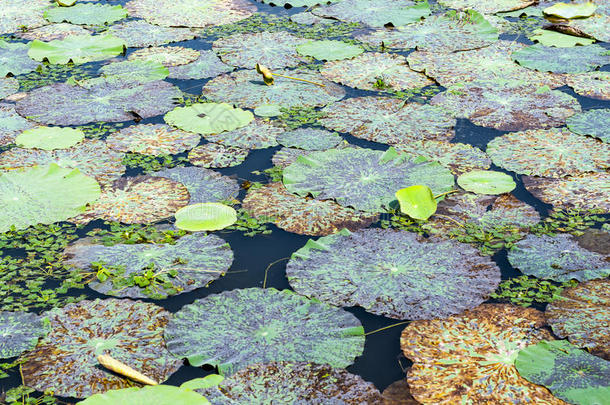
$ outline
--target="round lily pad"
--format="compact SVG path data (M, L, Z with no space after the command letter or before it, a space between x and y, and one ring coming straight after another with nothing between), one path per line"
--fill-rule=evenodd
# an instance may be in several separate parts
M362 23L374 27L383 27L384 25L391 24L395 26L400 26L418 21L422 18L430 14L430 8L427 2L419 2L408 0L388 0L381 2L374 0L345 0L331 5L317 7L312 10L313 14L324 17L337 19L341 21Z
M288 191L302 196L311 195L320 200L331 199L344 206L350 206L361 211L380 212L394 199L394 192L405 187L417 184L426 185L431 188L435 195L451 190L454 183L453 174L436 162L418 162L408 160L405 156L401 156L392 148L385 152L366 149L348 149L331 149L299 157L296 162L285 168L283 172L283 181Z
M279 145L276 138L286 130L284 128L270 122L259 119L255 119L243 127L215 134L205 134L206 140L232 147L238 147L246 149L263 149Z
M573 132L582 135L587 135L599 138L606 143L610 143L610 132L608 129L610 126L610 109L593 109L571 116L566 122L569 129Z
M288 404L309 403L343 404L348 405L371 404L379 403L381 396L373 384L365 381L359 376L338 368L304 362L272 362L263 364L252 365L223 380L218 386L199 391L210 400L212 404L225 404L230 403L253 404L272 403L281 398L282 403Z
M118 5L83 3L79 3L69 7L53 7L44 12L44 17L48 20L55 23L66 22L74 24L89 25L100 25L109 24L127 17L128 13L122 6Z
M543 11L545 15L550 15L556 17L565 19L578 18L582 18L591 16L597 8L595 4L591 2L574 4L564 3L557 3L552 6L545 8Z
M580 73L589 72L595 70L601 66L610 63L610 51L598 45L591 45L566 48L547 47L540 44L536 44L512 53L512 58L522 66L540 71L547 71L557 73Z
M208 202L188 205L178 210L175 214L176 221L175 225L177 228L189 231L213 231L223 229L233 224L237 221L237 213L232 207L219 203L214 203Z
M0 77L0 100L17 92L19 88L19 84L18 80L12 77Z
M265 185L260 188L251 188L242 203L242 207L256 217L270 217L276 225L280 228L293 233L316 236L328 235L339 231L344 228L353 231L357 229L367 227L379 218L376 214L360 212L347 207L343 207L333 201L320 201L301 197L287 191L281 182L277 182Z
M62 167L72 169L79 169L83 174L94 178L103 186L108 185L118 178L124 173L126 168L122 161L125 154L110 150L102 140L87 139L70 148L53 150L33 149L13 148L0 155L0 170L9 171L18 168L29 167L40 165L56 164Z
M129 55L128 60L132 60L153 61L158 62L167 67L183 65L193 62L198 59L200 55L199 51L189 48L177 46L167 46L165 47L151 47L139 50L134 52Z
M257 106L254 110L254 114L260 117L273 117L281 115L281 108L279 105L275 104L264 104Z
M231 178L211 170L199 167L177 167L153 173L155 177L164 177L173 180L186 186L190 196L189 204L203 203L208 202L219 202L233 199L239 194L239 186L237 180Z
M0 0L0 10L2 10L0 17L0 34L13 33L19 31L21 26L25 26L29 28L34 28L42 26L48 23L43 17L43 13L51 4L46 0L33 0L25 2L21 0Z
M610 174L603 172L601 173L591 173L571 176L566 178L560 179L524 176L523 181L524 185L529 192L547 204L551 204L556 207L562 207L589 210L593 210L600 209L606 212L610 212L610 198L608 195L608 184L610 184Z
M590 45L596 41L593 39L578 37L572 35L568 35L555 31L544 29L535 29L529 37L531 41L537 42L545 46L551 46L564 48L567 47L573 47L579 45Z
M129 61L116 62L102 66L99 72L106 76L120 77L120 78L130 82L138 82L142 83L165 79L169 74L169 69L158 62L152 61L133 60Z
M596 72L591 72L579 74L567 75L566 80L567 84L574 89L577 94L595 99L606 100L610 100L610 72L600 71L594 71Z
M294 253L286 266L286 274L291 286L300 294L338 306L361 306L372 313L398 319L418 319L443 318L480 305L495 290L500 282L500 270L490 258L479 255L476 248L450 240L423 239L413 233L388 229L364 229L353 233L344 230L336 234L309 241L305 246Z
M352 58L364 52L364 49L360 46L336 40L322 40L320 41L310 41L300 44L296 48L299 54L313 57L318 60L332 61Z
M188 157L191 164L209 168L221 168L237 166L245 160L249 153L249 149L239 148L241 147L226 146L214 143L209 143L207 144L196 147L189 152Z
M475 10L481 13L493 14L497 12L517 10L525 8L538 2L535 0L439 0L439 3L444 6L460 10L471 9Z
M69 148L77 144L83 140L85 135L81 130L71 128L51 127L39 127L27 130L26 130L16 137L15 142L18 146L26 148L41 149L45 150L64 149Z
M82 35L90 35L91 31L80 26L67 23L57 23L44 26L23 32L17 33L18 37L24 39L32 41L37 40L48 42L54 40L62 40L69 36Z
M211 80L203 87L203 95L212 100L232 103L245 108L254 108L263 104L277 104L284 108L299 107L310 107L323 106L341 99L345 96L345 91L342 87L325 80L321 75L299 71L288 71L280 70L272 72L280 74L307 80L324 85L323 87L315 84L279 77L275 78L274 85L268 86L264 83L262 77L254 70L242 70L226 75L222 75Z
M529 382L519 375L514 363L520 349L544 339L552 339L550 332L546 330L543 314L537 310L505 304L484 304L463 314L442 319L412 321L403 331L400 340L403 353L414 362L407 377L413 398L422 403L449 404L463 403L484 404L531 403L557 405L564 404L543 387Z
M23 118L16 112L13 104L0 103L0 147L14 143L17 135L18 136L22 131L33 128L37 125L32 122Z
M577 286L565 289L562 293L560 299L556 300L548 305L545 314L547 321L557 336L568 339L571 343L581 348L585 348L594 355L610 360L610 337L608 333L608 319L610 319L610 281L606 279L598 279L578 284Z
M187 107L178 107L166 114L164 120L169 124L184 130L204 135L220 133L224 131L230 131L245 126L255 118L252 113L239 108L235 108L231 105L226 103L197 103Z
M89 86L60 83L42 87L30 91L27 96L17 102L16 109L19 114L45 124L64 125L80 125L92 122L116 122L132 120L136 118L147 118L163 114L175 107L173 98L182 97L182 92L176 87L164 81L141 83L118 81L104 81L93 83Z
M194 31L188 28L171 28L154 25L142 20L133 20L113 25L108 29L108 33L125 41L127 47L131 48L138 47L158 46L172 42L176 42L193 39L196 35Z
M189 79L202 79L215 77L223 73L231 72L233 68L223 63L213 51L208 50L206 51L200 51L200 55L198 59L185 65L173 66L169 68L170 73L169 78L178 79L184 80Z
M594 405L606 403L610 395L610 387L608 383L610 376L610 362L599 358L577 348L566 341L542 341L534 345L528 346L520 351L515 364L519 374L531 382L547 387L555 396L571 403L581 405Z
M453 137L456 120L449 114L440 108L424 104L414 103L404 103L401 99L378 97L359 97L347 99L331 105L323 109L324 117L320 119L319 123L330 129L342 132L347 132L356 137L372 141L394 145L399 144L408 144L413 141L423 140L450 141Z
M62 168L55 164L45 166L41 165L17 171L13 171L0 175L0 231L5 232L13 226L17 229L24 229L31 225L40 224L49 224L70 218L84 211L86 204L93 202L100 196L100 186L95 180L80 173L78 169L73 170ZM59 189L63 193L56 193Z
M70 258L65 264L90 272L92 262L104 262L114 266L123 266L125 271L114 273L103 281L98 279L88 284L90 288L103 294L120 297L164 299L171 296L204 287L225 274L233 260L233 254L228 244L220 238L214 235L193 234L184 236L177 240L175 244L119 244L112 246L97 245L84 242L77 242L66 248L63 254ZM129 282L130 277L143 273L151 267L156 276L147 286L140 286Z
M436 161L451 170L451 172L458 175L474 169L488 169L491 164L491 160L486 153L477 148L467 144L428 140L414 140L409 142L394 144L397 151L412 158L423 156L429 160Z
M210 403L205 397L193 391L169 385L158 385L156 386L146 386L142 388L138 388L134 387L115 390L110 390L104 393L94 395L78 403L84 405L104 405L119 404L142 405L148 405L152 404L159 405L173 405L177 404L184 405L209 405Z
M128 127L120 130L109 135L106 140L107 145L112 149L123 152L131 152L149 155L176 154L193 148L199 144L201 137L197 134L180 130L164 124L143 124Z
M321 75L330 80L351 87L368 90L377 90L381 88L390 88L394 90L404 90L424 87L435 83L424 75L410 69L407 64L405 56L387 53L365 53L351 59L327 62L321 70Z
M222 374L230 375L252 364L279 361L301 361L314 362L340 368L347 367L364 351L364 331L359 320L347 311L300 296L288 290L279 291L275 289L248 288L233 290L211 295L185 306L176 313L166 328L165 335L168 348L175 356L186 357L191 365L196 366L207 364L217 366Z
M49 327L48 320L33 313L25 312L16 312L0 311L0 359L4 359L14 357L19 355L25 351L35 347L39 338L45 335L49 332Z
M10 74L15 76L21 74L28 73L36 69L39 65L36 61L32 60L28 54L29 46L22 43L10 43L0 39L0 79Z
M529 235L524 239L516 243L508 253L508 259L511 265L525 274L545 279L551 279L559 282L568 281L572 279L583 281L610 276L610 255L598 253L582 247L571 234L557 234L556 236L546 235Z
M400 208L400 212L414 219L422 220L426 220L437 211L437 203L429 187L420 185L414 185L396 191L395 195L398 201Z
M307 150L324 150L332 148L340 144L344 139L336 133L319 129L311 128L300 128L295 130L284 132L277 137L278 142L283 146L297 148Z
M125 44L123 40L107 34L105 35L85 35L69 36L61 40L55 40L48 42L43 42L36 39L32 42L28 52L29 57L35 60L40 61L45 60L52 64L66 64L70 62L77 64L104 60L111 58L124 52Z
M501 172L484 170L473 170L459 176L457 180L458 185L464 189L479 194L498 194L507 193L513 190L516 186L516 184L510 175Z
M176 359L167 351L163 337L164 328L170 317L169 313L162 308L153 304L139 301L111 299L84 301L51 310L43 314L50 320L52 331L25 357L26 361L22 367L25 384L40 391L51 390L58 396L81 398L109 390L133 386L134 382L100 366L97 360L98 355L107 354L158 382L164 381L181 366L182 362Z

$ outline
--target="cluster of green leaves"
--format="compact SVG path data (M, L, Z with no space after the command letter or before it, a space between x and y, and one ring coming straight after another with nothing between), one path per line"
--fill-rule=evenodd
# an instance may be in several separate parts
M69 404L53 397L51 392L46 392L41 395L31 396L36 391L33 389L22 385L11 389L10 389L4 393L0 394L0 403L11 405L50 405Z
M265 235L273 233L271 232L273 231L267 228L266 224L271 223L275 220L271 217L264 216L255 218L249 212L242 208L238 208L237 211L237 221L232 225L224 229L227 230L234 231L232 230L242 231L245 236L252 237L259 234Z
M10 375L6 372L13 369L14 369L24 362L26 360L22 358L20 358L12 362L0 363L0 379L6 378ZM1 400L1 396L0 394L0 398Z
M265 175L273 182L281 181L283 177L283 168L280 166L273 166L273 167L266 169L262 171L254 171L251 173L258 175ZM255 183L251 183L250 188L252 188L253 187ZM256 188L261 188L262 184L256 186Z
M95 123L84 125L74 127L84 132L86 138L96 139L100 139L105 137L110 134L115 132L121 129L125 124L120 122L114 123L99 122Z
M604 211L584 211L573 209L568 209L564 210L555 210L551 212L549 216L531 228L532 232L538 235L544 234L549 235L553 235L557 233L570 233L577 236L582 235L584 231L600 223L604 223L607 219L598 215Z
M393 90L389 89L384 89L389 92L389 96L397 98L402 99L406 102L413 102L424 103L439 93L442 92L442 88L440 86L432 85L422 88L410 89L402 91ZM374 85L377 86L377 83Z
M504 281L499 285L497 291L491 294L492 298L505 301L509 301L514 304L526 307L530 306L535 303L543 304L552 302L559 298L564 288L573 287L579 283L575 280L571 280L560 284L546 280L541 280L537 278L525 275Z
M380 225L383 229L392 228L418 233L419 235L423 235L427 234L426 230L422 226L427 222L423 220L417 220L412 218L407 215L401 213L399 209L390 209L385 213L381 215Z
M508 22L508 26L506 28L506 34L511 34L522 35L526 37L531 36L536 29L540 29L546 24L546 20L540 17L524 15L518 18L504 18Z
M182 105L189 107L193 105L193 104L210 102L204 96L200 95L195 95L184 92L182 98L177 99L175 100L177 104Z
M64 82L71 78L78 81L88 79L95 76L94 72L85 68L70 63L65 65L57 64L50 64L47 62L43 62L34 71L16 76L20 84L20 91L24 92L47 85L60 82Z
M115 222L103 222L110 229L95 229L87 233L87 235L93 237L95 243L99 243L108 246L119 244L156 243L162 243L175 244L176 240L188 233L183 230L163 229L147 224L136 224L128 225Z
M478 246L482 254L487 255L492 255L497 251L503 248L510 248L516 242L523 238L523 231L517 227L509 226L498 227L491 229L486 229L476 224L470 223L465 223L460 227L454 228L448 233L447 237L454 238L460 242L474 244Z
M292 130L307 125L313 125L317 124L318 120L324 116L324 113L313 107L295 107L291 108L280 108L281 113L278 117L279 121L288 128Z
M188 158L184 156L172 155L164 155L154 156L135 153L126 153L123 159L123 164L130 168L140 168L144 173L149 174L163 169L186 166L184 165L188 163Z

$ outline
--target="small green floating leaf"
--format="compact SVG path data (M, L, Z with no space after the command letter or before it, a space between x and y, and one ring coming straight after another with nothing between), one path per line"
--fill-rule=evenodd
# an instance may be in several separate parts
M167 385L158 385L156 386L148 386L141 388L134 387L108 391L102 394L96 394L79 403L83 405L110 405L119 404L142 405L148 405L152 404L159 405L173 405L177 404L186 405L210 405L209 401L201 395L189 389Z
M76 64L104 60L123 53L125 46L124 41L111 35L100 35L96 36L84 35L79 35L75 36L69 36L62 40L55 40L48 42L43 42L35 39L31 44L28 53L29 57L38 61L48 60L50 64L66 64L71 61Z
M252 113L232 106L226 103L199 103L186 107L179 107L166 114L164 118L167 123L189 132L193 132L204 135L209 134L217 134L224 131L230 131L244 126L251 122L254 118Z
M224 380L223 376L216 374L212 374L202 378L198 378L190 380L180 385L180 388L188 390L193 390L206 389L211 388L217 386Z
M233 224L237 221L237 213L233 208L219 203L200 203L186 206L175 213L176 223L176 227L189 231L211 231L223 229Z
M347 43L342 41L332 40L324 40L322 41L309 41L296 47L297 52L306 56L311 56L318 60L338 60L351 58L364 52L364 49L360 46Z
M111 23L127 17L128 13L122 6L118 5L83 3L75 5L73 1L70 7L59 7L50 8L44 13L44 17L48 20L55 23L66 22L74 24L89 25L102 25Z
M426 220L436 212L437 204L430 188L423 185L414 185L397 191L395 194L400 205L400 209L402 213L406 214L415 219Z
M510 192L516 187L516 183L513 181L512 177L504 173L494 171L474 170L460 175L457 180L458 185L464 189L479 194L493 194L491 195L506 193Z
M546 15L567 19L588 17L594 14L595 10L597 9L597 5L591 2L587 2L585 3L556 3L553 5L544 9L543 12Z
M80 130L71 128L49 127L39 127L27 130L18 135L15 142L19 146L26 148L31 148L47 150L64 149L72 147L84 139L84 133Z
M533 41L546 46L561 47L573 47L579 45L590 45L596 41L592 39L563 34L559 32L543 29L537 29L533 31L533 35L528 38Z

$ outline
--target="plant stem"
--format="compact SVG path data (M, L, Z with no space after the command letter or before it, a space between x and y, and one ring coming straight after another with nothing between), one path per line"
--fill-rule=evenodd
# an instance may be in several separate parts
M269 269L274 265L284 260L290 259L290 257L283 257L271 263L266 267L264 277L263 283L263 287L261 288L266 288L266 285L268 273Z
M367 332L363 335L367 336L371 334L379 332L393 327L409 323L411 321L403 321L397 323L380 328L369 332Z
M323 87L327 87L323 84L311 81L305 79L297 78L289 76L279 74L275 73L270 73L274 76L282 77L294 80L301 81L316 85Z

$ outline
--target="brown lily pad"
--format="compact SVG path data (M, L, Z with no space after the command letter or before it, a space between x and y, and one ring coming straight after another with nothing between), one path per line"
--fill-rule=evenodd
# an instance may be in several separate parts
M240 164L245 160L249 153L249 149L246 149L234 146L227 146L215 143L209 143L197 147L191 150L188 155L188 158L191 164L208 168L222 168L236 166Z
M142 124L128 127L113 133L106 138L107 145L112 149L123 152L131 152L149 155L174 154L180 153L191 149L199 144L201 135L185 131L163 124Z
M168 46L164 47L151 47L142 49L134 52L129 55L128 60L132 60L153 61L158 62L167 67L184 65L193 62L199 58L200 52L196 50L178 46Z
M414 399L410 392L410 388L406 378L398 380L388 386L382 393L382 405L416 405L421 404Z
M610 212L610 174L605 172L599 173L590 173L558 179L530 176L523 176L524 187L536 197L548 204L552 204L556 208L572 208L588 210L601 210L605 212Z
M610 72L602 71L595 71L586 73L566 75L566 81L569 86L573 88L576 93L580 95L595 99L606 100L610 100Z
M468 144L456 143L452 143L443 141L423 140L416 140L406 143L400 143L393 145L400 154L406 154L415 158L419 156L423 156L429 160L438 161L442 165L450 169L453 174L459 175L476 169L485 170L491 166L491 160L487 154L481 150Z

